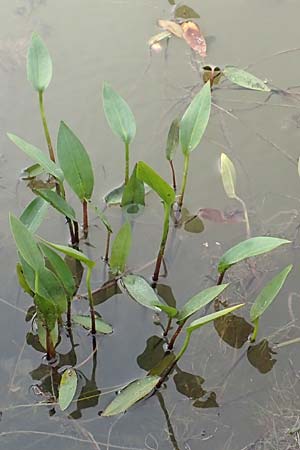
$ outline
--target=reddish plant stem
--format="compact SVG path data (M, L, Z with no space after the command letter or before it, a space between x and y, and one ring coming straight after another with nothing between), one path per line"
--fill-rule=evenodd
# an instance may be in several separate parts
M164 218L163 231L162 238L159 251L158 254L154 273L152 278L154 283L156 283L157 282L159 277L160 269L164 254L168 235L169 228L169 224L170 206L165 204L164 205Z
M109 254L110 244L111 232L109 231L107 231L106 249L105 254L104 261L107 262L109 261Z
M71 329L71 301L72 300L68 299L67 306L67 328L70 329Z
M88 205L86 200L83 200L82 204L83 210L83 233L85 240L88 236L88 226L89 228L88 221Z
M46 329L46 346L47 356L47 360L50 361L54 358L56 353L53 344L50 332L47 326Z
M185 319L177 328L170 341L168 345L168 350L172 350L174 346L174 344L176 340L183 328L186 321Z
M172 318L170 317L167 324L166 328L163 334L163 335L165 338L168 334L171 328L172 320Z
M177 189L176 178L174 165L172 160L169 161L170 164L172 176L172 180L174 192L176 192Z
M225 273L225 270L224 272L220 273L217 281L217 285L223 284L222 283Z

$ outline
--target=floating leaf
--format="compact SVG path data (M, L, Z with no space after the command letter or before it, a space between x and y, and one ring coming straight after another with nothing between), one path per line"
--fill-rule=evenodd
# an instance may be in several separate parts
M247 352L247 357L250 364L256 368L260 373L264 374L268 373L272 369L275 364L277 360L272 356L277 353L271 349L267 340L263 339L260 343L254 346L252 345L248 347Z
M80 141L70 128L63 122L61 121L58 135L57 146L57 156L61 167L64 173L66 180L72 189L81 201L90 199L92 195L94 184L94 176L91 161L86 150Z
M153 289L149 284L143 277L136 275L127 275L124 277L122 277L122 282L126 290L131 297L140 304L146 307L157 311L162 310L166 312L169 316L174 317L176 316L177 312L176 308L171 307L167 305L162 304Z
M10 227L18 250L24 259L36 272L39 268L44 266L44 259L36 243L32 234L20 220L11 214L10 215Z
M91 260L87 257L81 252L70 247L53 243L40 238L41 241L48 246L49 246L77 260L82 262L91 268L95 265L95 262Z
M221 173L224 189L226 193L229 198L236 198L236 194L235 190L236 184L236 173L235 168L232 162L228 156L224 153L222 153L221 156Z
M156 172L152 168L142 161L137 162L137 177L153 189L167 205L172 205L175 200L175 194L173 188Z
M97 317L95 319L95 323L96 331L103 334L109 334L113 332L113 330L112 326L101 319ZM91 318L90 316L80 315L75 315L71 317L73 321L78 324L89 330L91 330L92 327L91 322Z
M222 340L229 345L234 348L241 348L248 340L253 331L253 326L247 322L244 318L233 314L229 314L214 321L214 325L215 329Z
M61 169L52 161L50 159L46 154L39 149L14 134L8 133L7 135L12 142L24 152L28 156L35 161L42 167L43 167L45 171L53 176L61 182L62 182L64 177Z
M210 287L202 291L194 296L185 304L183 308L179 313L177 317L177 322L179 323L186 320L217 297L221 294L228 285L229 284L221 284L221 285Z
M180 25L174 21L159 19L158 22L159 27L160 27L171 33L177 37L180 38L184 37L183 36L183 31Z
M76 221L76 214L73 208L65 201L63 197L59 195L54 191L50 189L35 189L34 192L47 202L50 204L57 210L65 216L74 221Z
M179 119L175 118L172 122L168 133L166 149L166 157L168 161L172 161L179 143L179 131L180 123Z
M108 83L104 83L103 90L103 106L105 114L107 120L109 125L114 133L120 137L124 143L128 145L134 139L136 132L136 125L134 116L130 108L124 99L116 92L112 88Z
M66 295L61 283L54 273L48 269L44 267L40 267L36 272L35 287L35 292L41 297L45 299L50 300L55 304L58 312L62 315L67 309L67 302Z
M192 101L181 120L180 127L180 141L183 154L186 155L192 151L199 145L207 126L210 114L211 106L211 95L210 84L208 81Z
M196 23L192 21L187 21L189 22L182 22L181 26L183 33L183 37L187 43L195 52L199 53L202 58L203 56L203 58L207 56L206 51L207 51L207 47L205 39L199 27Z
M27 77L30 82L35 90L39 92L43 92L48 86L51 80L52 76L52 63L50 55L47 48L45 44L41 38L37 33L33 33L31 39L31 43L28 51L27 58Z
M76 393L77 385L77 374L74 368L65 370L61 378L59 389L59 393L58 402L61 409L63 411L67 409L71 403Z
M180 5L182 6L177 7L175 11L175 17L178 18L188 19L193 18L200 18L200 16L196 11L189 7L185 5Z
M204 225L201 219L196 215L192 216L190 216L183 222L184 230L191 233L200 233L204 231Z
M20 217L20 221L26 226L31 233L35 233L43 221L47 212L48 206L47 202L40 198L35 198L29 203L22 213Z
M240 223L244 221L244 214L241 210L236 210L228 212L212 208L203 208L198 211L198 216L204 219L218 223L225 223L229 224Z
M247 258L260 255L271 251L275 249L284 244L290 243L290 241L284 239L269 237L254 237L241 242L230 249L222 256L219 263L218 268L219 273L225 272L228 268L237 263Z
M261 91L270 92L271 90L262 80L247 72L243 70L233 66L225 66L223 73L231 82L245 88L255 90Z
M261 316L270 305L273 301L285 283L286 279L293 267L293 265L289 265L274 277L272 279L262 290L257 297L251 308L250 313L251 322L254 322L261 317Z
M104 200L107 205L109 206L121 204L125 185L124 186L124 182L122 185L115 188L109 192L104 196Z
M122 273L124 272L126 263L131 247L132 238L131 233L131 227L129 223L125 222L117 234L112 245L111 255L110 260L110 268L113 274Z
M119 414L126 411L130 407L150 393L154 388L161 378L157 376L147 376L147 377L140 379L134 381L125 387L117 396L106 408L102 414L102 416L111 416Z
M136 174L137 170L137 166L136 165L127 184L124 189L121 203L123 208L125 207L130 214L130 208L135 206L139 207L145 205L145 192L144 183L139 179L138 179Z
M233 306L213 313L202 317L192 322L187 328L187 332L190 333L199 328L207 324L236 310L244 306L244 304L239 304L234 306Z

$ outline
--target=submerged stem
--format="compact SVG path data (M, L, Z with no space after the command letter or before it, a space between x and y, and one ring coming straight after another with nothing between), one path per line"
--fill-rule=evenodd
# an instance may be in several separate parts
M171 328L172 322L172 317L169 317L167 325L164 331L163 335L165 338L168 334Z
M184 166L183 179L180 193L178 203L179 210L181 210L183 204L184 196L186 188L187 179L189 167L189 154L186 154L184 160Z
M89 226L88 221L88 207L87 200L84 199L82 203L83 213L83 233L85 240L88 236L88 230Z
M44 107L43 95L43 91L39 91L39 102L40 112L42 120L45 135L48 147L49 154L50 158L54 163L55 161L55 157L50 135L46 118Z
M67 328L70 329L71 329L71 299L68 299L67 306Z
M250 342L255 342L256 338L257 338L259 322L259 318L257 318L254 322L253 320L254 329L250 339Z
M55 357L56 351L55 353L55 348L52 341L51 333L49 330L48 326L46 326L46 346L47 356L47 360L50 361Z
M129 180L129 148L129 144L127 141L125 144L125 184L126 186Z
M175 170L174 165L172 160L169 161L169 163L171 168L172 178L172 182L174 191L175 193L177 189L176 178Z
M164 204L164 219L163 232L160 247L157 258L156 263L155 270L153 276L153 282L157 282L158 281L160 269L165 250L168 235L169 227L170 206L165 203Z
M245 203L242 199L237 196L234 198L241 203L243 209L246 226L246 230L247 238L250 238L251 235L250 226L248 214L247 208Z
M220 273L217 281L217 285L221 285L222 284L225 273L225 271L224 271Z
M91 287L91 283L92 267L88 267L86 279L87 290L88 292L89 305L90 309L91 325L91 332L92 334L96 334L95 315L94 304L92 292Z

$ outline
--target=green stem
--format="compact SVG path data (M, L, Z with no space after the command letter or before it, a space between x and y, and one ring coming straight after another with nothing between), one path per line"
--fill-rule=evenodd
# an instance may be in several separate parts
M252 322L254 326L254 329L252 335L250 339L250 342L255 342L257 337L258 331L259 322L259 318L256 319L256 320Z
M189 154L186 154L184 160L184 166L183 179L180 193L179 197L178 204L179 209L181 209L183 204L184 196L186 188L187 180L189 165Z
M181 349L177 355L176 358L176 364L179 360L183 355L188 347L190 341L191 333L189 332L187 332L183 345Z
M126 186L129 180L129 143L126 142L125 145L125 184Z
M88 294L89 304L90 309L91 325L91 332L92 334L96 334L95 315L94 304L92 292L91 287L91 283L92 267L88 267L86 278L86 282Z
M164 219L163 232L160 247L157 258L156 263L155 270L153 276L153 282L157 282L158 281L160 269L165 250L168 235L169 227L170 206L164 203Z
M45 114L43 98L43 91L39 91L39 102L40 112L44 129L44 131L48 147L50 159L54 162L55 162L55 157L53 148L50 135L46 118Z
M243 209L246 226L246 230L247 238L250 238L251 236L250 226L248 213L247 208L245 203L242 199L237 196L234 198L241 203Z

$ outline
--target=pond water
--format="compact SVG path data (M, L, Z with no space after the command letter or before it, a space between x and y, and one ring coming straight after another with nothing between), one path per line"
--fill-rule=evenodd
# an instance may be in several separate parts
M245 200L249 213L252 235L271 235L291 239L293 244L270 255L257 259L254 266L243 265L227 274L232 284L224 297L229 302L245 301L248 305L236 316L248 318L250 306L262 286L281 268L293 262L294 269L279 297L262 319L258 343L253 347L231 331L248 327L241 319L211 325L193 335L191 346L160 392L116 418L101 418L99 414L124 384L144 375L163 356L161 329L153 322L153 314L131 301L123 294L113 292L97 297L97 309L114 328L112 336L97 337L99 348L96 357L88 359L80 369L81 401L76 402L63 414L56 405L41 405L58 378L57 370L50 371L32 336L30 323L24 320L31 299L19 289L15 271L17 256L8 225L9 210L19 215L32 196L19 179L20 170L30 162L5 136L8 130L45 149L36 97L25 77L25 55L31 32L37 30L46 41L54 62L54 78L44 98L51 132L55 136L61 119L65 120L82 140L90 154L95 168L96 180L94 199L103 207L103 195L122 181L123 148L106 123L101 103L101 86L106 79L127 99L136 117L138 132L132 148L132 159L145 161L170 180L170 172L164 155L166 138L171 121L184 111L201 81L192 64L191 51L183 41L172 38L167 51L149 56L148 39L158 31L156 19L172 17L172 7L167 0L1 0L0 52L1 104L0 114L1 142L0 158L1 252L2 256L0 318L1 341L0 378L0 449L24 449L113 449L240 450L296 448L297 433L289 436L287 430L297 425L300 411L299 388L300 359L297 344L275 348L279 344L299 336L299 272L300 260L298 235L300 187L297 165L300 149L300 88L290 89L291 96L278 92L271 95L238 89L226 82L212 94L215 105L207 131L199 149L193 153L185 206L194 214L202 207L231 211L241 206L233 200L229 200L224 192L218 168L219 155L224 150L236 164L239 196ZM209 1L187 0L188 5L201 13L199 23L208 43L207 63L221 66L229 64L245 67L277 88L286 90L299 84L299 0L245 0ZM202 233L191 233L182 229L172 230L166 256L167 276L159 280L158 292L170 304L183 305L191 296L214 283L218 258L231 246L246 238L244 223L228 224L205 221ZM161 234L162 208L158 199L150 193L145 213L134 224L134 238L129 267L146 267L141 273L150 279L154 267L147 264L155 258ZM91 340L85 331L75 328L73 350L65 335L58 349L60 367L83 363L91 353ZM99 260L104 251L105 232L93 217L88 245L82 245L83 251L98 262L93 278L93 289L99 287L107 278L106 270ZM68 236L63 220L52 211L39 231L41 235L57 242L67 242ZM123 222L119 207L107 211L115 230ZM87 303L78 301L73 307L79 312L87 312ZM176 159L177 176L181 173L182 159L179 153Z

